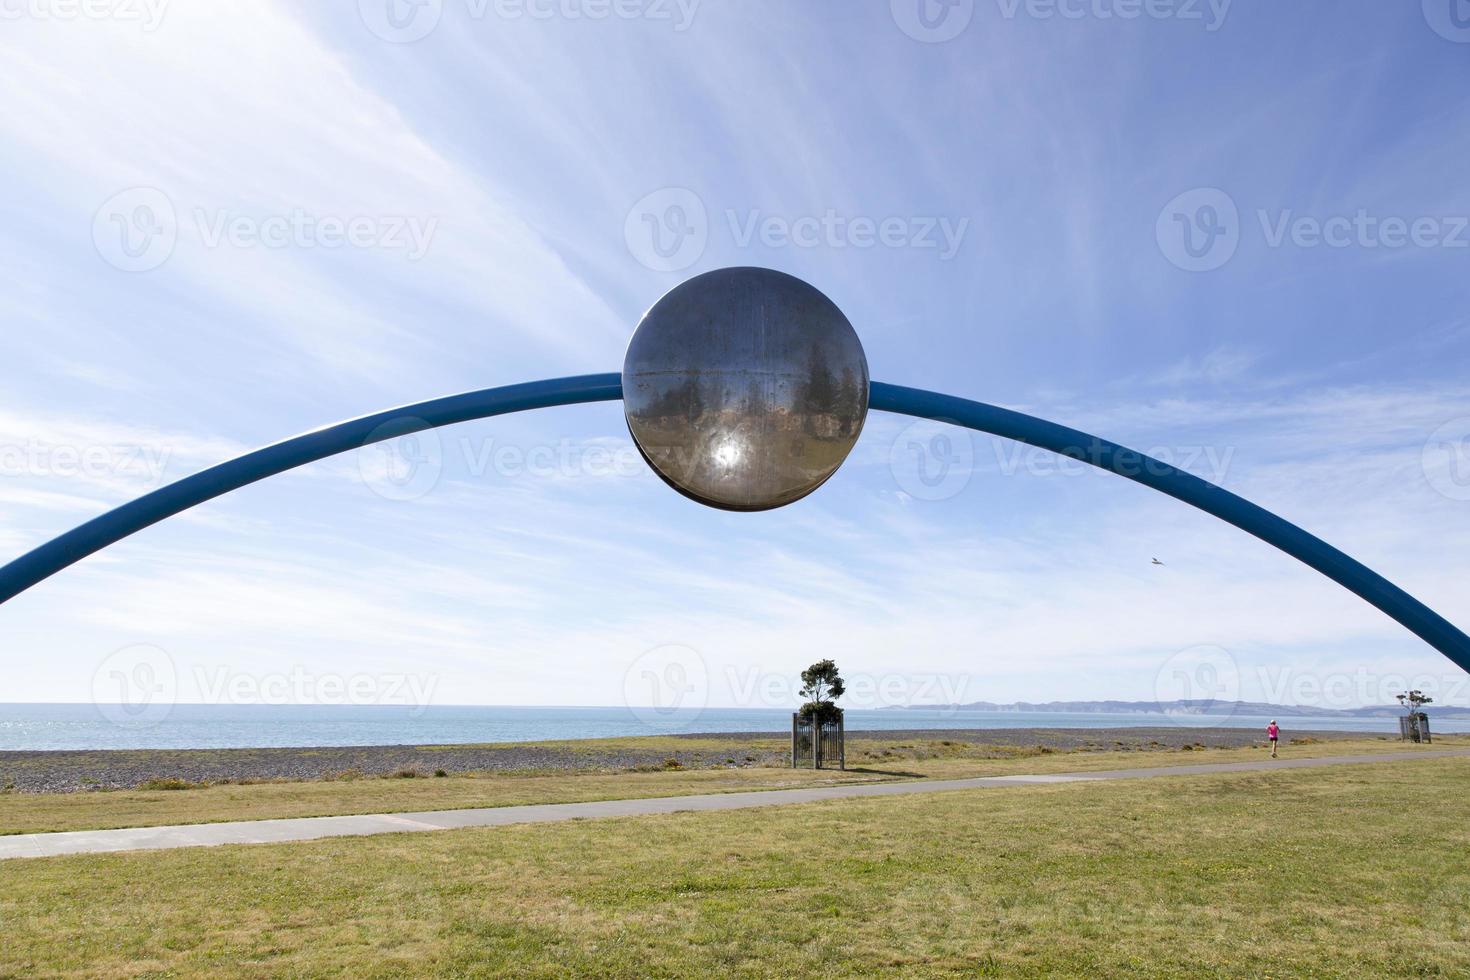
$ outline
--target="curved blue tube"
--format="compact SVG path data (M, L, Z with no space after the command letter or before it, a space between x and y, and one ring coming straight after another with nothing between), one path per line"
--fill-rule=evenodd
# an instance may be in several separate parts
M1089 434L1017 412L938 393L873 382L869 404L873 409L946 422L1044 448L1115 473L1173 497L1237 526L1292 556L1368 601L1433 646L1461 668L1470 671L1470 637L1412 596L1357 561L1308 532L1230 492L1151 457Z
M299 466L371 444L439 426L546 407L621 400L621 374L609 373L536 382L470 392L392 409L307 432L203 470L110 511L29 552L0 569L0 604L66 567L146 527L230 491Z
M367 445L425 429L533 409L622 399L621 375L612 373L530 383L466 393L393 409L308 432L220 464L152 492L76 528L0 568L0 604L77 561L148 526L219 495L295 467ZM872 409L946 422L1030 444L1100 467L1167 494L1237 526L1298 559L1378 607L1463 668L1470 672L1470 638L1442 617L1370 569L1293 524L1225 490L1153 458L1083 432L1020 413L956 397L874 382L869 403Z

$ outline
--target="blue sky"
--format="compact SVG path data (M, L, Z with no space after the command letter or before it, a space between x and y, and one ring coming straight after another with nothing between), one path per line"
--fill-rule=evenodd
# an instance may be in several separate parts
M19 553L150 488L279 437L397 403L537 378L616 370L641 311L687 275L727 265L767 265L804 277L832 297L858 328L876 380L928 387L1037 413L1163 456L1303 524L1470 628L1470 275L1470 109L1470 12L1463 0L1249 3L1004 0L740 0L365 0L357 5L120 0L81 12L55 0L15 0L0 34L1 243L0 557ZM413 445L344 456L230 495L79 564L0 610L1 701L90 700L146 664L179 700L334 699L341 681L371 702L404 677L435 703L788 705L791 675L821 654L867 682L859 704L1197 696L1213 693L1341 707L1376 701L1405 682L1470 705L1462 673L1373 608L1265 545L1143 488L985 438L875 415L849 462L821 492L779 512L747 516L705 510L672 493L637 461L616 404L466 424Z

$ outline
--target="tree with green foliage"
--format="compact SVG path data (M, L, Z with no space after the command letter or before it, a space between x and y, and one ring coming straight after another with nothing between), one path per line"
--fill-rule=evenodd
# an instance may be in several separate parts
M1405 737L1415 742L1428 742L1430 738L1428 730L1428 714L1422 710L1424 706L1433 702L1433 698L1425 695L1419 690L1410 690L1396 695L1397 699L1406 710L1406 716L1400 723L1408 727L1401 729Z
M803 718L813 718L819 722L833 721L842 716L842 709L835 705L835 699L841 697L845 691L845 684L834 661L825 659L814 664L802 672L801 677L803 684L799 694L808 700L802 705L801 714Z
M1433 698L1425 695L1419 690L1413 690L1396 695L1397 700L1406 708L1408 714L1415 715L1422 713L1422 707L1433 702Z

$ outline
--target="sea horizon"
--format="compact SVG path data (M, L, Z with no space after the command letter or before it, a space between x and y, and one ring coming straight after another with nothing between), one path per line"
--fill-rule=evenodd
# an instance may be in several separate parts
M94 703L0 703L0 752L165 749L288 748L526 742L666 735L782 733L789 730L792 707L671 709L620 706L406 705L232 705L180 703L163 710ZM940 708L848 708L845 715L848 732L964 729L1255 728L1277 719L1288 738L1293 730L1338 731L1397 736L1395 717L1359 717L1284 710L1270 715L1222 709L1197 713L974 710ZM1432 719L1438 732L1470 732L1470 719Z

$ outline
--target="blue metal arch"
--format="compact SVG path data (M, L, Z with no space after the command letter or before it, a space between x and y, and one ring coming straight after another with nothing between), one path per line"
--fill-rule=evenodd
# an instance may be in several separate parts
M1422 603L1358 561L1288 521L1224 489L1149 456L1089 434L1011 410L913 388L875 383L871 385L870 408L950 423L1034 445L1110 471L1174 497L1246 531L1299 560L1374 605L1434 647L1461 668L1470 672L1470 637Z
M393 409L308 432L220 464L159 489L81 525L0 568L0 604L81 559L159 521L232 490L310 462L423 429L540 408L622 399L621 376L615 373L565 378L466 393ZM969 400L916 389L873 382L870 400L871 409L945 422L1034 445L1107 470L1164 493L1237 526L1294 557L1363 598L1415 633L1461 668L1470 671L1470 637L1416 599L1370 569L1306 531L1232 493L1153 458L1092 435L1031 416Z
M293 468L368 445L431 428L534 409L622 399L621 375L615 373L549 380L470 392L392 409L307 432L221 463L154 491L83 524L0 568L0 604L74 563L153 524L223 494Z

